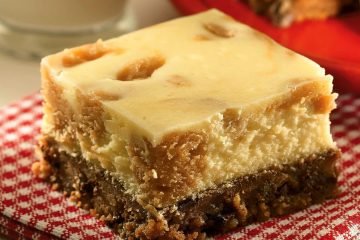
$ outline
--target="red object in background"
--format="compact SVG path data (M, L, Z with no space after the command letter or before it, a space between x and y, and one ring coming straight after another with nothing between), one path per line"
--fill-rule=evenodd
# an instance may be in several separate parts
M294 24L288 28L281 28L273 26L266 18L256 14L244 3L239 0L172 0L175 6L184 14L191 14L203 11L212 8L216 8L232 16L238 20L255 28L267 34L281 44L314 60L326 69L328 73L332 74L335 78L335 87L337 91L344 92L350 92L360 94L360 12L356 12L329 19L324 21L308 21Z

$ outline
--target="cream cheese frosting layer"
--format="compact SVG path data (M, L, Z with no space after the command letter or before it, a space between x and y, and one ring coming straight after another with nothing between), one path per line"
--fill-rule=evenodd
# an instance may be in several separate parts
M64 66L64 56L69 55L71 49L45 59L42 65L51 66L51 73L57 83L67 89L64 95L76 110L77 102L74 98L76 89L80 89L85 94L101 90L116 97L102 101L104 107L118 114L133 127L133 131L144 136L155 145L159 143L164 135L172 131L194 127L211 118L217 113L230 108L241 108L255 102L262 101L286 92L300 84L313 80L330 81L332 77L324 75L324 70L315 63L306 58L280 46L264 35L235 21L217 10L211 10L194 16L182 18L144 29L121 37L97 43L107 50L101 57L72 66Z

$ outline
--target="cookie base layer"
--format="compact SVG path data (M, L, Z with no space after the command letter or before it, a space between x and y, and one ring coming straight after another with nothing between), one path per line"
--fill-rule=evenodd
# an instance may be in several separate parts
M152 206L137 202L134 197L126 193L121 182L112 177L110 173L98 166L91 164L80 157L74 157L58 150L55 144L45 141L41 147L43 158L41 162L51 168L50 173L47 177L54 189L61 190L81 207L90 210L91 214L105 221L117 234L126 239L204 239L208 236L227 232L238 227L299 211L313 204L321 202L336 195L337 172L335 164L340 155L337 150L330 150L326 152L314 154L294 164L269 169L253 174L241 177L230 182L226 182L214 189L209 189L167 208L157 209Z

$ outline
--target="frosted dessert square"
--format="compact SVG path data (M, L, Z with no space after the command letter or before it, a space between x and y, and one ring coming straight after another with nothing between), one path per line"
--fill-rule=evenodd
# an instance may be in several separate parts
M210 10L199 14L170 21L112 39L65 50L43 59L41 65L44 114L40 143L41 160L32 167L35 173L53 183L54 188L61 190L81 207L89 209L92 214L105 221L117 234L126 239L200 239L255 222L297 211L334 196L336 191L337 173L335 164L340 152L331 138L329 114L335 107L335 96L332 92L332 77L313 61L279 45L268 37L216 10Z

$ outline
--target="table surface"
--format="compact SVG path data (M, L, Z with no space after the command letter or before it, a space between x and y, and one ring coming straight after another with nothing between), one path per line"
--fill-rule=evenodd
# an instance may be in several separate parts
M24 96L28 95L37 91L40 89L40 84L39 61L33 60L18 59L0 52L0 107L17 100ZM166 0L154 0L150 1L138 0L129 0L130 8L134 15L136 26L136 28L141 28L177 17L179 14L176 9L172 6L170 1Z

